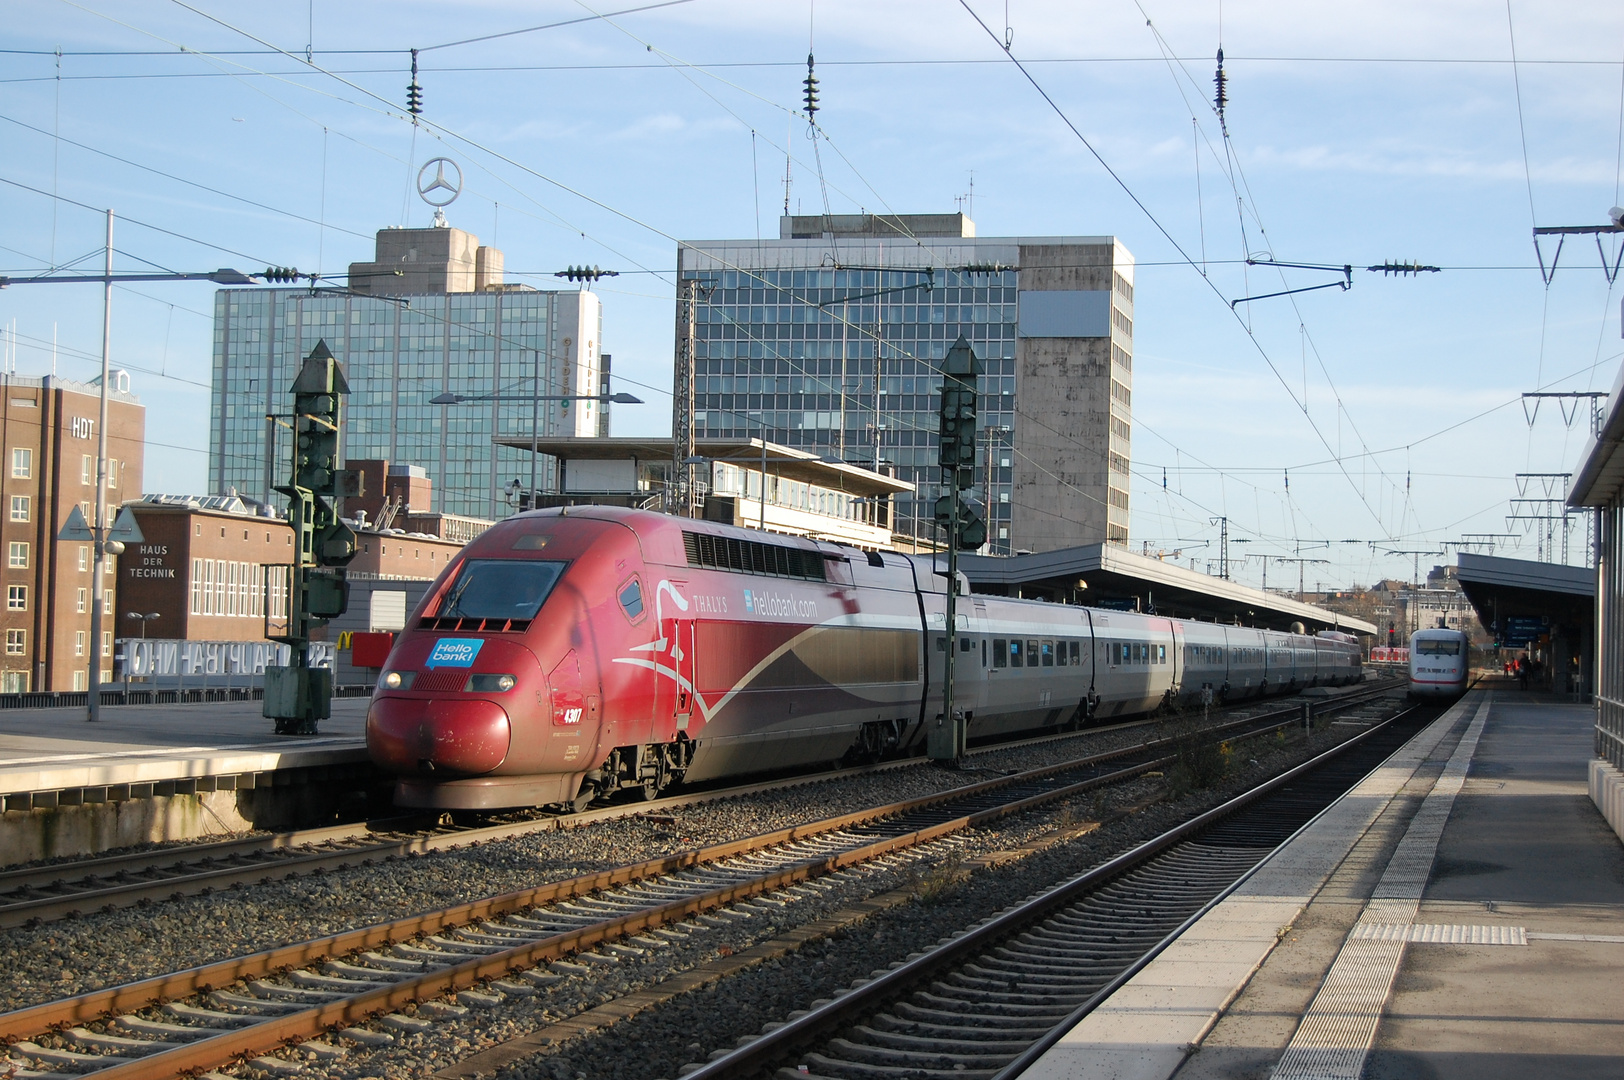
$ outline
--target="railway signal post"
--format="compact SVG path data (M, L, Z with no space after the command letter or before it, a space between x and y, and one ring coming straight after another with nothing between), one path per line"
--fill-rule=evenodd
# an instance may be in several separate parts
M948 492L936 501L936 518L946 527L948 556L944 633L943 709L928 733L927 752L933 760L956 761L965 753L967 741L967 719L954 703L954 676L958 646L956 602L958 578L958 552L962 546L972 551L986 543L986 524L963 502L962 491L973 486L977 437L978 393L977 380L984 370L966 338L961 335L946 355L942 368L943 379L939 407L939 461L942 483Z
M276 721L276 734L316 735L318 721L331 715L332 670L311 668L309 654L311 631L347 610L348 587L343 568L356 554L356 535L339 516L342 497L361 495L359 472L339 468L342 398L350 392L343 369L323 341L317 341L293 384L294 412L290 417L269 416L293 429L293 466L289 482L275 489L289 498L288 520L295 534L295 562L287 566L266 566L268 587L270 573L286 574L286 615L266 603L266 638L290 645L292 664L266 668L263 715Z

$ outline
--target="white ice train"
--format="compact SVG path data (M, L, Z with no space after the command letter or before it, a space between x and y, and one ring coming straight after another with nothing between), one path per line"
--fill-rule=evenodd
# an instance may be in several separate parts
M1408 693L1414 697L1457 697L1465 692L1469 676L1469 641L1465 632L1449 629L1425 629L1416 632L1411 636Z

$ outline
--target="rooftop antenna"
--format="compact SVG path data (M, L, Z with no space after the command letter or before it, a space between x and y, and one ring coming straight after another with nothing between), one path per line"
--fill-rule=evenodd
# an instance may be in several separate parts
M787 217L790 213L790 207L792 184L792 153L791 148L794 143L787 137L786 142L786 164L784 176L784 201L783 214Z

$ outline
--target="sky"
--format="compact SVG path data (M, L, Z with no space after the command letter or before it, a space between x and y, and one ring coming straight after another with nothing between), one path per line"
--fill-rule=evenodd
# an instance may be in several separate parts
M449 222L505 250L508 279L554 288L553 272L581 263L621 272L598 286L618 386L647 402L614 410L615 435L669 433L676 241L775 236L780 212L970 212L980 236L1116 235L1136 259L1131 546L1215 572L1226 518L1232 576L1252 584L1352 587L1450 562L1461 545L1496 534L1494 554L1562 558L1560 526L1548 551L1532 513L1583 460L1589 403L1546 398L1533 416L1524 392L1609 391L1624 359L1624 280L1607 280L1619 237L1568 236L1549 283L1540 270L1531 228L1606 224L1624 165L1624 5L1596 0L1323 3L1011 0L573 2L294 0L281 4L10 0L0 61L0 275L101 270L106 208L115 210L115 269L125 272L291 267L334 275L370 256L377 228L431 222L411 183L429 157L451 156L467 175ZM212 285L161 282L114 289L112 355L148 408L147 491L205 492ZM7 369L87 379L100 370L101 289L69 284L0 290ZM814 53L821 100L816 139L800 110L807 51ZM1352 268L1350 287L1246 299L1347 280L1338 269L1247 266L1246 259ZM415 47L425 111L415 126L403 107ZM1212 105L1215 56L1223 48L1228 98L1222 124ZM1402 277L1365 270L1391 260L1441 268ZM1573 522L1567 559L1584 562L1585 523Z

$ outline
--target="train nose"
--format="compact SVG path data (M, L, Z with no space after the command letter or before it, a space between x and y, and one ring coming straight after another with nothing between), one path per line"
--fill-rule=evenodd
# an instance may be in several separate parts
M366 723L368 751L376 763L392 773L410 775L428 773L455 775L476 775L494 771L508 756L511 739L511 724L505 711L497 703L486 700L415 699L382 697L374 701L369 709Z

